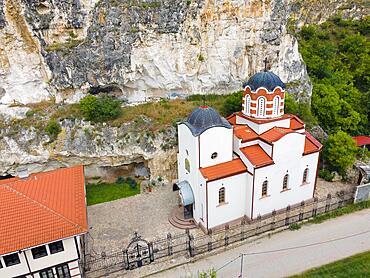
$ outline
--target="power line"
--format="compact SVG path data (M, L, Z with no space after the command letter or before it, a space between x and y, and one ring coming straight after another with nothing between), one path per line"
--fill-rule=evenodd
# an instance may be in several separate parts
M354 237L365 234L370 232L370 230L366 230L366 231L361 232L341 237L328 240L302 245L284 248L279 249L269 250L258 252L247 253L243 253L233 259L220 267L214 271L216 272L220 271L220 270L238 259L242 256L258 255L262 254L266 254L280 252L291 250L304 248L325 244L332 242L338 241Z

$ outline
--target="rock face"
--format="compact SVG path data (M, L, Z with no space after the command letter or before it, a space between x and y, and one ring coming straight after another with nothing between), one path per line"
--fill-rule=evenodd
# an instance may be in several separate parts
M85 165L85 173L87 178L101 177L106 180L110 180L122 175L128 175L147 176L146 170L152 179L163 178L169 181L176 178L177 160L177 149L176 145L177 135L175 127L171 127L156 134L146 131L150 125L150 120L144 118L139 122L143 131L138 131L138 122L128 123L119 127L113 127L103 124L92 125L88 122L76 120L65 120L61 122L62 131L54 142L49 142L49 137L33 127L27 128L19 126L14 126L0 129L0 176L15 175L19 167L27 167L30 172L44 171L66 166L81 164Z
M289 91L299 99L309 99L311 92L311 85L295 39L287 30L290 24L297 26L325 21L329 16L341 10L345 15L357 17L367 14L365 1L341 1L337 0L323 1L261 0L233 1L185 0L144 1L140 0L0 0L0 104L36 102L54 96L58 100L77 101L78 97L88 92L113 91L121 97L133 101L141 100L151 96L162 96L174 92L187 94L213 92L222 93L240 89L243 81L249 76L263 68L263 58L268 58L268 68L280 75L283 81L292 84Z

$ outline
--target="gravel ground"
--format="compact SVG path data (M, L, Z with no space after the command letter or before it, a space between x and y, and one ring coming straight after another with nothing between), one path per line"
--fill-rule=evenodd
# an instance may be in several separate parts
M329 182L326 181L318 177L317 182L315 196L319 198L326 198L329 193L333 196L335 196L335 193L340 191L351 192L355 187L355 185L351 183L346 183L341 181Z

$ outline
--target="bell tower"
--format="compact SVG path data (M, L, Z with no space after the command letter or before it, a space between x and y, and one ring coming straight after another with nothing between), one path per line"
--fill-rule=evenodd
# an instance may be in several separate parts
M254 75L243 85L244 91L243 96L242 113L247 116L260 119L266 119L277 118L283 115L284 113L285 85L277 75L266 70L266 61L265 59L265 70Z

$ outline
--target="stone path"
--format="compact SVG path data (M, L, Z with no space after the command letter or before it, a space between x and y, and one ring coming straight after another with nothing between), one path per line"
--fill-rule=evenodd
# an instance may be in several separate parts
M177 204L177 192L173 192L171 186L168 185L160 187L156 187L152 193L144 193L130 197L87 207L88 213L89 233L88 250L100 254L103 250L107 253L124 249L129 242L135 230L146 240L152 240L156 238L164 238L168 232L175 233L183 233L184 231L176 228L169 223L168 217L172 210Z

